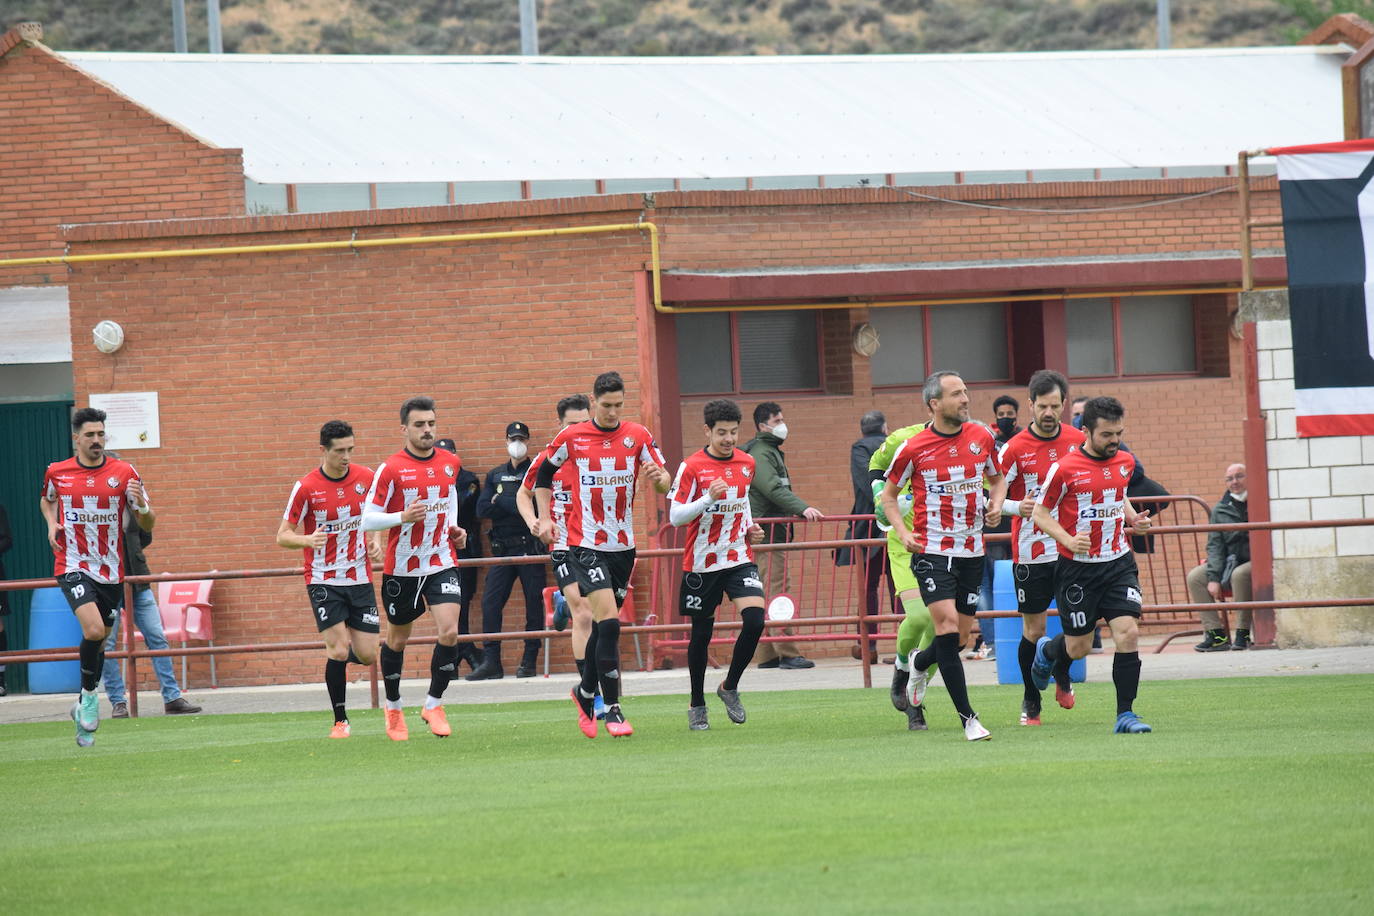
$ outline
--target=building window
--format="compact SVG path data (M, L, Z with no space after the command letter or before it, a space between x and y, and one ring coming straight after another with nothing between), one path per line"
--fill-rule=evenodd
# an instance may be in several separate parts
M966 382L997 382L1009 380L1008 329L1009 312L1007 303L975 303L940 306L871 308L869 320L879 333L881 346L870 362L874 387L920 385L932 370L956 370Z
M1196 319L1193 299L1188 296L1133 296L1067 300L1066 317L1069 376L1080 378L1194 373L1198 371Z
M722 312L677 315L676 328L679 382L681 394L736 394L773 391L813 391L821 389L821 370L819 320L817 311L787 311Z

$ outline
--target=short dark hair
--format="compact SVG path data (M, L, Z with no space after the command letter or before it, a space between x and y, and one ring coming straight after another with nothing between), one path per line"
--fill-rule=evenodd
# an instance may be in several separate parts
M760 403L754 408L753 415L753 420L756 428L761 425L773 416L782 412L782 407L778 403L769 401Z
M927 377L923 385L923 405L929 410L929 401L943 397L943 378L952 376L959 377L960 372L949 370L941 370L932 373Z
M409 413L413 411L435 411L435 404L432 398L424 396L411 397L400 407L400 417L403 425L407 424Z
M87 407L76 410L73 414L71 420L73 432L79 431L84 424L91 422L97 422L104 423L107 415L105 411L90 407Z
M558 419L561 423L568 412L574 410L585 410L590 411L590 402L586 395L580 393L567 396L559 400L556 407Z
M1031 375L1028 385L1028 394L1031 401L1049 393L1055 388L1059 389L1062 398L1067 398L1069 393L1068 381L1064 375L1054 370L1041 369Z
M598 398L603 394L618 391L624 391L624 383L620 374L615 371L609 371L600 374L595 378L592 389L594 398Z
M884 425L886 424L886 419L884 413L879 410L872 410L867 412L861 417L860 424L861 433L866 436L880 434Z
M339 420L331 420L322 425L320 432L320 446L330 448L334 440L354 436L353 428L346 422Z
M1106 396L1100 396L1086 400L1082 416L1082 424L1084 429L1090 432L1094 430L1099 420L1105 420L1111 422L1123 419L1124 413L1124 407L1117 399Z
M706 403L703 408L703 416L706 427L713 428L717 423L724 422L741 422L742 414L737 404L729 399L717 399Z
M1090 399L1086 396L1077 396L1071 401L1071 406L1076 406L1077 404L1086 402Z
M994 414L1002 405L1011 406L1014 412L1019 413L1019 404L1016 399L1008 395L1001 395L992 403Z

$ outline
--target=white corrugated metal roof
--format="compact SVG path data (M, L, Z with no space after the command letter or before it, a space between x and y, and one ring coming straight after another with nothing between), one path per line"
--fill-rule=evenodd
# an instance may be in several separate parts
M324 183L719 177L1226 165L1243 149L1336 140L1342 136L1340 69L1349 48L1305 45L1289 48L907 56L655 58L388 57L67 53L61 56L160 115L219 147L242 147L246 175L265 183Z

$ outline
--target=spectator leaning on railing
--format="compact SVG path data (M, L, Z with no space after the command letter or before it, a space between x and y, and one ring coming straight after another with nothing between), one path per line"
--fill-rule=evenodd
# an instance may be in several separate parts
M1211 531L1207 537L1206 562L1192 569L1187 575L1187 585L1191 603L1207 603L1221 600L1224 590L1230 589L1236 601L1247 602L1252 600L1250 553L1248 532L1243 530ZM1251 611L1237 610L1235 640L1233 644L1218 611L1203 611L1200 615L1205 631L1203 640L1194 647L1198 652L1245 650L1251 645ZM1227 490L1211 511L1209 521L1215 525L1248 522L1248 497L1246 471L1244 464L1232 464L1226 470L1225 479Z

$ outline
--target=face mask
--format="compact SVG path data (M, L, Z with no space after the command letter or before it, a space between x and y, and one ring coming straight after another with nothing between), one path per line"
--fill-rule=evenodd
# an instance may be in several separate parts
M507 450L510 457L515 460L523 459L527 453L527 444L519 439L508 441Z
M1076 428L1082 429L1082 414L1072 417L1072 425Z
M785 422L779 422L771 429L771 433L779 440L786 440L789 431Z
M996 425L1002 437L1005 438L1010 437L1014 432L1016 424L1016 419L1012 417L1002 417L996 419Z

